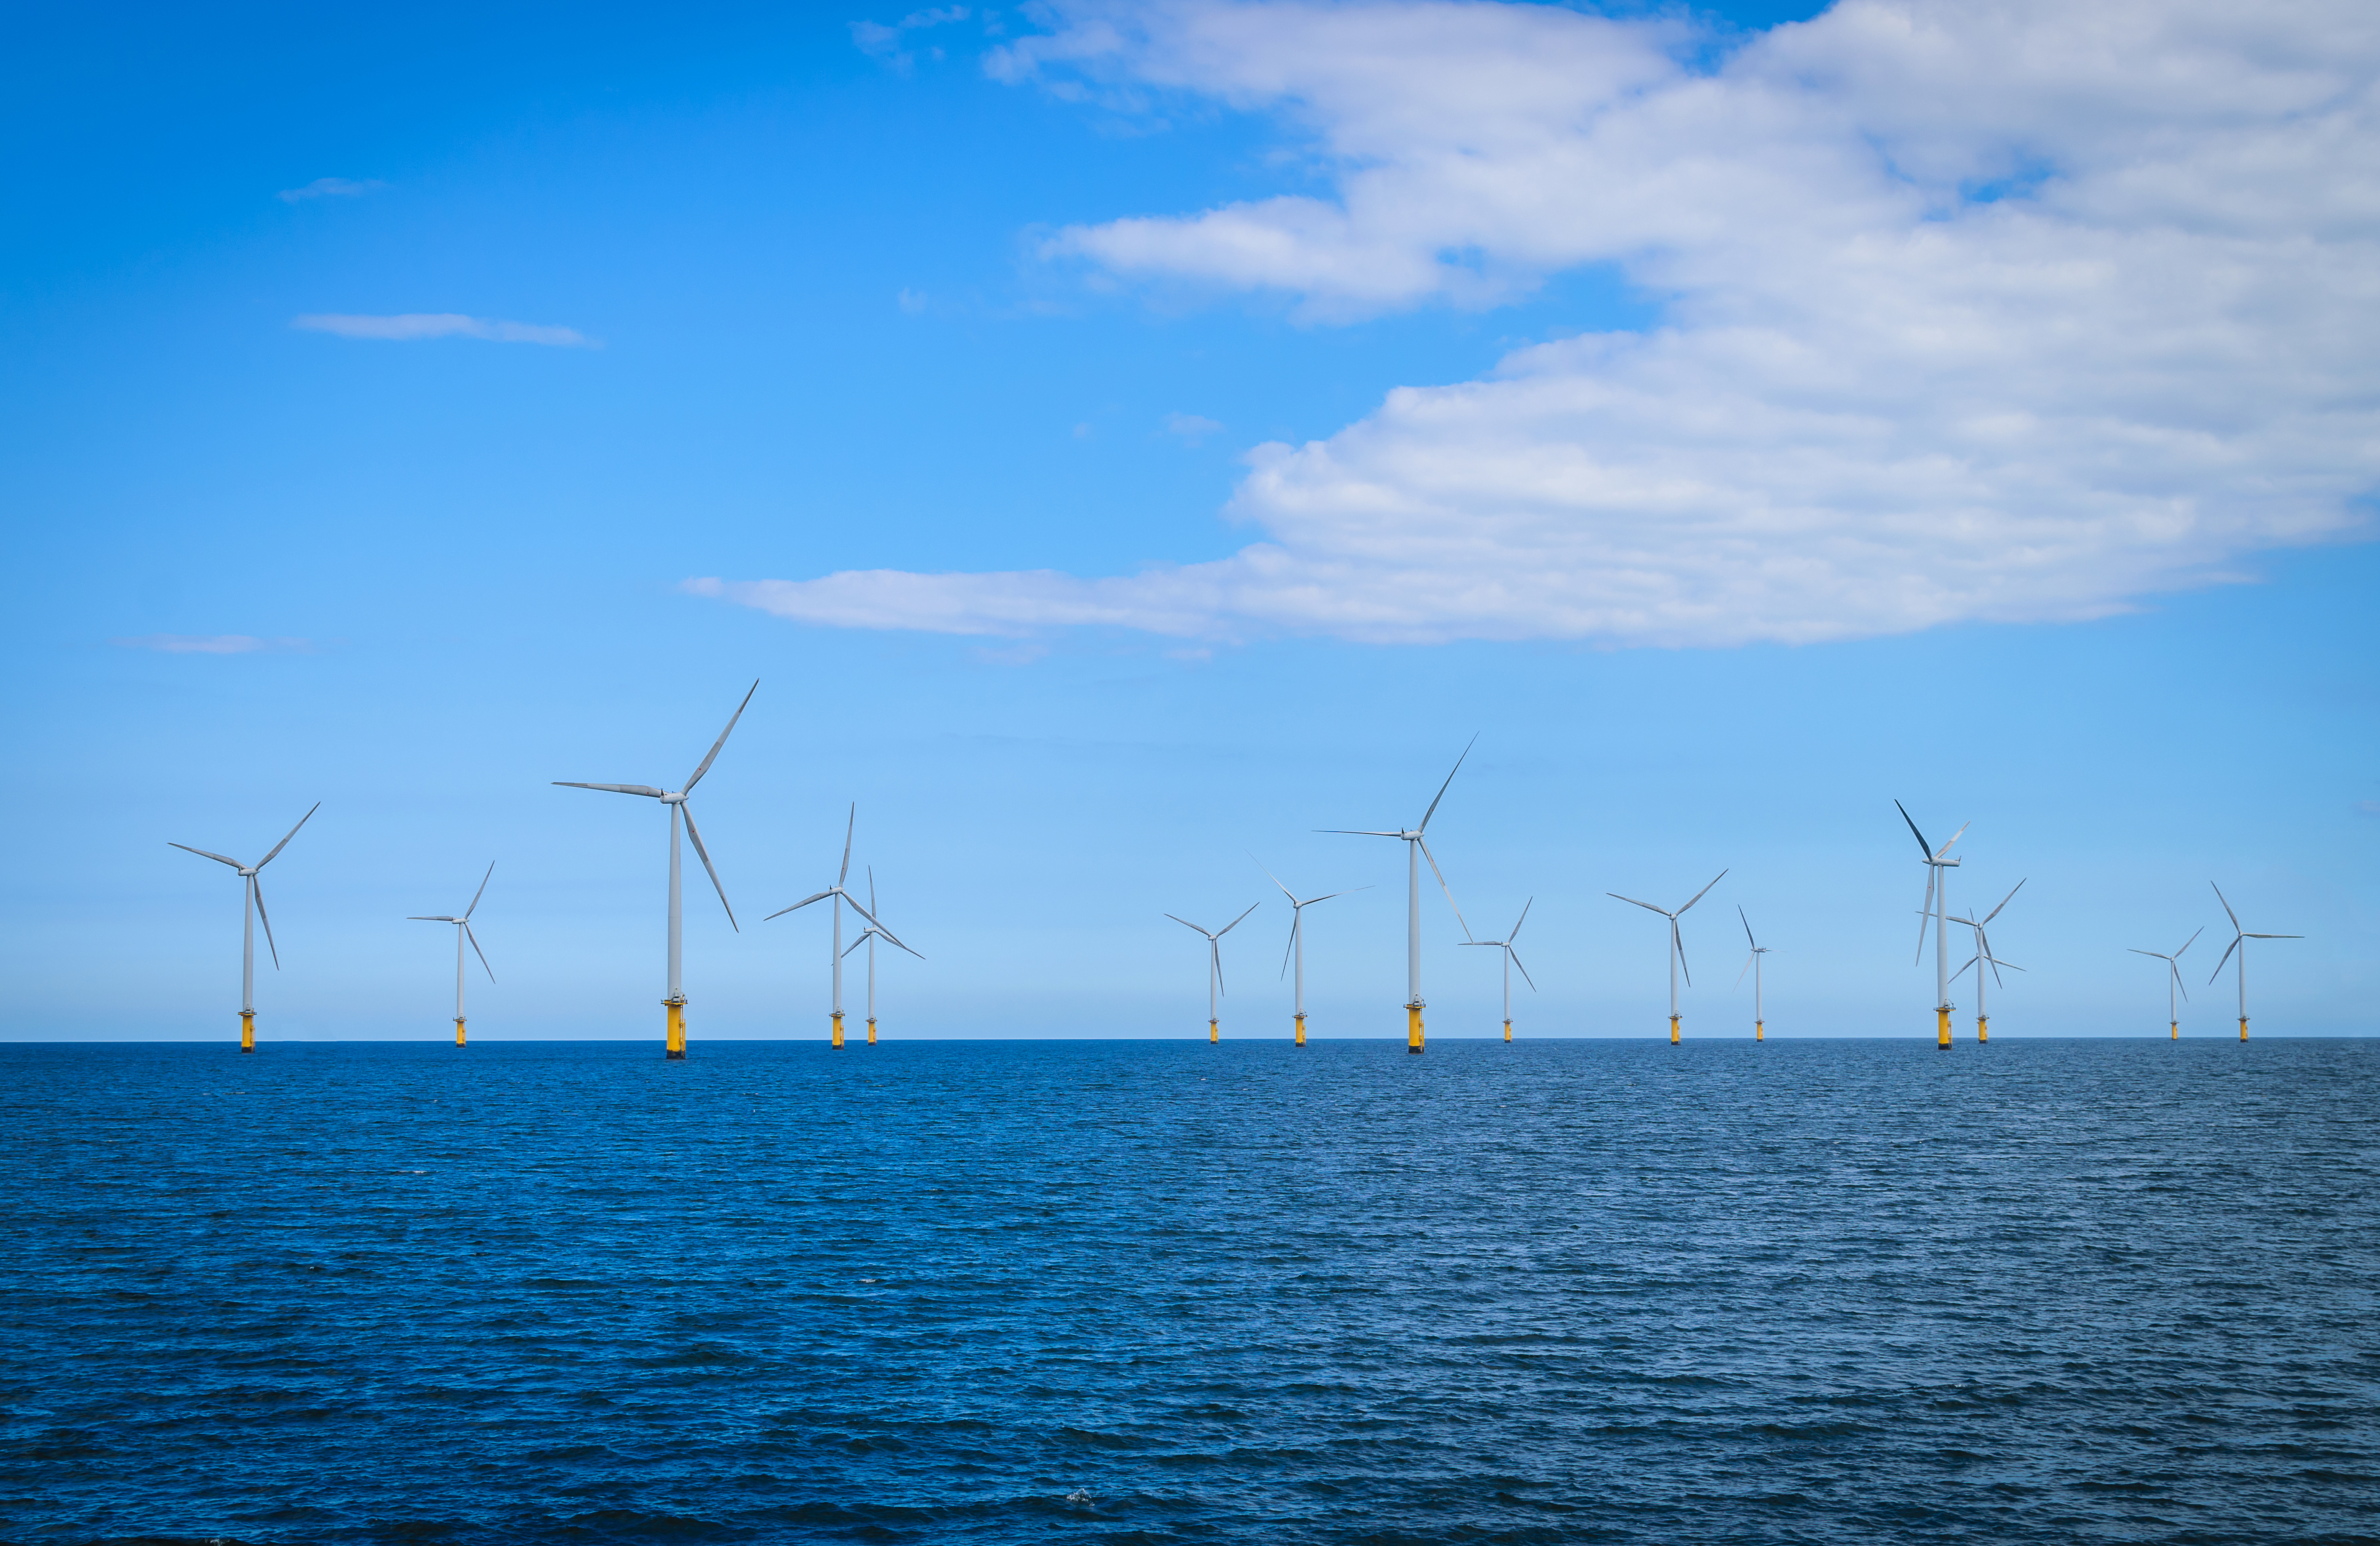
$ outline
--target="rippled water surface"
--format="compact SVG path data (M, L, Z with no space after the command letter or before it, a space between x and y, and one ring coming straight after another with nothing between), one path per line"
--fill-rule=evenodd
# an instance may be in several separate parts
M161 1046L0 1047L8 1163L0 1279L0 1536L10 1540L1194 1542L2257 1541L2380 1540L2380 1042L2195 1041L1813 1042L1444 1042L1412 1059L1395 1042L1177 1043L701 1044L680 1065L640 1044Z

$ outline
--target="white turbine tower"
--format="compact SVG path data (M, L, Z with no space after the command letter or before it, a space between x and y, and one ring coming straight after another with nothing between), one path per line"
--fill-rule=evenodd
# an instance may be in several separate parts
M1959 866L1960 861L1944 858L1971 823L1963 823L1951 839L1937 850L1926 841L1899 800L1894 803L1918 842L1929 872L1916 959L1922 961L1925 948L1925 919L1930 919L1935 924L1937 973L1937 1049L1948 1050L1952 1046L1949 1020L1953 1007L1949 999L1949 971L1947 965L1947 869Z
M1744 968L1739 972L1738 988L1746 970L1754 976L1755 987L1755 1041L1765 1041L1765 1026L1761 958L1770 948L1759 946L1749 927L1748 919L1739 905L1739 917L1745 930L1750 952Z
M672 793L653 786L554 781L557 786L577 787L656 798L670 812L669 870L667 907L667 976L665 1059L681 1061L686 1055L682 968L682 908L680 822L713 883L732 927L741 932L686 802L693 788L708 772L758 688L757 679L716 741L680 790Z
M2215 890L2235 930L2235 938L2209 979L2211 985L2236 950L2240 958L2239 974L2239 1018L2240 1041L2248 1041L2248 1019L2245 992L2245 941L2252 939L2302 939L2303 935L2255 933L2245 931L2240 924L2237 916L2220 892L2218 885Z
M1706 895L1728 871L1724 870L1675 912L1611 892L1607 895L1664 916L1670 921L1670 1039L1674 1046L1681 1039L1678 1002L1678 981L1680 971L1685 967L1679 919ZM1687 984L1691 986L1691 977L1689 969L1686 974Z
M842 959L845 953L842 941L841 908L846 902L873 927L882 930L871 908L863 906L844 889L856 824L856 801L847 819L846 840L837 881L827 888L766 917L764 922L822 900L832 899L833 919L831 949L832 999L831 1046L839 1049L844 1045L842 992ZM884 938L896 944L902 943L890 931L883 931Z
M1988 1043L1988 1022L1985 973L1988 967L1994 980L2004 982L1998 973L2000 967L2022 971L2022 968L1994 956L1989 945L1986 926L2008 904L2026 882L2022 878L2001 901L1979 920L1970 918L1950 919L1974 930L1976 956L1951 975L1953 979L1973 966L1977 971L1977 1020L1979 1043Z
M1304 968L1303 959L1302 908L1351 893L1328 894L1305 900L1298 899L1259 861L1260 866L1293 906L1293 925L1285 952L1283 973L1287 973L1293 957L1295 968L1293 1007L1294 1046L1303 1047L1306 1044L1305 1015L1303 1005ZM1350 888L1357 892L1371 887Z
M172 842L168 845L221 862L235 869L244 881L243 919L243 977L240 1049L243 1054L254 1053L253 961L253 940L256 922L262 921L273 966L278 969L277 953L261 893L259 871L282 851L320 806L319 800L262 858L249 866L225 856Z
M1318 829L1333 834L1373 835L1397 838L1408 843L1409 875L1408 915L1408 1053L1419 1054L1425 1051L1420 969L1421 935L1418 866L1427 858L1468 940L1472 937L1439 869L1427 849L1425 836L1427 825L1477 737L1475 734L1415 829L1388 831Z
M868 981L868 1046L877 1045L876 983L876 964L874 942L880 938L922 960L923 956L872 922L843 953L845 956L864 944L868 946L867 967ZM876 908L877 902L871 866L868 870L870 912Z
M2197 931L2174 952L2168 954L2133 948L2129 952L2163 960L2168 964L2169 1024L2170 1040L2179 1040L2178 999L2187 1000L2187 993L2179 971L2179 958L2203 931L2203 928Z
M492 860L464 915L412 915L407 920L440 921L457 926L455 1030L455 1046L466 1046L465 992L466 966L464 945L467 939L471 949L482 961L483 969L493 983L492 972L469 926L469 921L492 873Z
M1520 962L1513 943L1535 900L1532 896L1524 904L1523 912L1513 927L1502 940L1465 941L1466 945L1500 948L1503 953L1502 992L1503 995L1503 1041L1509 1045L1512 1041L1510 985L1512 969L1518 966L1531 992L1536 992L1534 981Z
M1257 909L1260 903L1253 905L1222 929L1211 931L1170 913L1163 915L1192 929L1207 938L1210 947L1209 996L1209 1017L1210 1045L1220 1041L1217 997L1222 991L1221 972L1220 963L1220 939Z

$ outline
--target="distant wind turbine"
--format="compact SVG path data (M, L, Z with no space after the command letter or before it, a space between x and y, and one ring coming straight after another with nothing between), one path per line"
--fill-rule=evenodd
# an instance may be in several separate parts
M1739 905L1739 917L1744 927L1750 952L1744 968L1739 972L1738 988L1746 970L1754 976L1755 987L1755 1041L1765 1041L1765 1021L1763 1010L1762 956L1768 952L1768 947L1758 946L1742 908Z
M1510 979L1512 968L1518 966L1531 992L1536 992L1534 981L1520 962L1513 943L1535 900L1532 896L1524 904L1523 911L1512 929L1502 940L1466 941L1466 945L1500 948L1503 954L1502 991L1503 994L1503 1041L1509 1045L1512 1040L1512 1024L1511 1007Z
M412 915L407 920L440 921L456 926L455 1046L466 1046L465 994L466 963L463 945L468 939L471 949L482 961L483 969L493 983L492 971L469 926L469 921L492 873L492 860L465 913L459 916L435 915Z
M1920 845L1928 873L1924 914L1935 923L1937 974L1937 1048L1946 1051L1952 1046L1949 1021L1953 1007L1949 999L1949 972L1947 964L1947 869L1959 866L1960 861L1944 858L1972 823L1965 823L1937 850L1932 846L1918 830L1903 806L1896 799L1894 803ZM1922 961L1925 946L1925 925L1922 919L1916 959Z
M2239 974L2239 1019L2240 1041L2248 1041L2248 1020L2245 992L2245 941L2252 939L2301 939L2304 936L2290 934L2252 933L2244 931L2240 924L2237 916L2220 892L2218 885L2215 890L2235 930L2235 937L2209 980L2210 984L2218 977L2223 967L2236 950L2240 958Z
M765 921L826 899L832 899L833 919L831 951L832 993L831 1046L839 1049L844 1045L842 959L845 953L842 942L841 907L847 903L874 928L883 930L870 907L864 907L844 889L856 825L856 801L847 819L846 840L837 881L829 887L766 917ZM882 936L897 945L902 943L887 929Z
M2179 971L2179 958L2203 931L2203 928L2197 931L2174 952L2168 954L2132 948L2130 952L2162 960L2168 964L2169 1023L2170 1040L2179 1040L2178 999L2187 1000L2187 993Z
M1681 1041L1678 992L1679 974L1685 967L1679 920L1684 911L1689 910L1729 871L1723 870L1679 908L1672 911L1613 893L1607 895L1664 916L1670 921L1670 1037L1673 1046ZM1686 970L1686 981L1691 986L1690 970Z
M243 1054L254 1053L253 961L253 940L256 922L262 921L273 966L278 969L277 953L261 893L259 871L282 851L320 806L319 800L262 858L249 866L225 856L176 843L168 845L221 862L235 869L244 881L243 922L243 977L240 1050Z
M1439 867L1427 849L1425 837L1427 825L1477 737L1475 734L1415 828L1410 830L1378 831L1339 829L1318 829L1333 834L1371 835L1398 838L1408 843L1409 876L1408 916L1408 1053L1418 1054L1424 1052L1423 1002L1420 981L1420 895L1418 885L1418 866L1427 858L1468 940L1472 937Z
M1170 913L1163 915L1192 929L1207 938L1210 947L1209 996L1209 1017L1210 1045L1220 1041L1217 996L1223 991L1220 958L1220 939L1257 909L1260 903L1252 906L1220 930L1211 931Z
M1283 972L1288 972L1293 957L1295 965L1293 1022L1294 1029L1293 1046L1304 1047L1306 1043L1305 1014L1303 1005L1303 985L1304 981L1302 907L1350 894L1346 892L1329 894L1303 900L1298 899L1259 861L1260 866L1293 906L1293 924L1285 951ZM1350 888L1357 892L1371 887Z
M868 980L868 1046L877 1045L878 1021L876 1012L876 966L874 942L880 938L922 960L923 956L872 922L851 945L842 953L846 956L865 943L868 947L867 966ZM871 866L868 870L870 912L876 908L877 903Z
M683 1060L686 1055L682 973L682 907L680 826L681 822L718 894L732 927L741 932L686 802L693 789L710 769L757 689L757 679L718 738L680 790L672 792L642 785L620 785L554 781L557 785L651 797L661 801L671 813L667 912L667 976L665 1059Z
M1998 975L1998 968L2004 966L2010 969L2024 970L2020 966L1994 956L1989 944L1986 927L2008 904L2025 883L2022 878L2001 901L1979 920L1971 918L1950 919L1974 931L1976 956L1951 976L1955 979L1972 966L1977 970L1977 1020L1979 1043L1988 1043L1988 1021L1984 971L1988 968L1994 980L2005 982Z

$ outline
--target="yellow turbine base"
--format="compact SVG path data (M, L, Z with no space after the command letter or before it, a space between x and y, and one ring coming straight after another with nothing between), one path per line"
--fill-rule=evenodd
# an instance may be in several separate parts
M1508 1019L1503 1022L1503 1040L1508 1044L1512 1041L1512 1022Z
M1421 1054L1425 1050L1424 1027L1421 1003L1416 1002L1408 1004L1408 1041L1407 1050L1410 1054Z
M833 1048L840 1049L844 1046L844 1016L840 1011L833 1013L832 1016L832 1033L831 1043Z
M1219 1043L1220 1038L1219 1024L1218 1020L1210 1019L1209 1026L1210 1037L1209 1035L1210 1044Z
M1681 1041L1680 1025L1680 1016L1674 1015L1670 1017L1670 1039L1671 1045L1679 1044Z
M2171 1040L2179 1040L2179 1031L2178 1021L2170 1022Z
M667 1016L665 1041L665 1060L684 1060L686 1056L686 1037L683 1012L684 999L664 1001Z
M1988 1041L1987 1017L1979 1016L1977 1023L1978 1029L1978 1043L1985 1043Z
M877 1020L871 1016L867 1021L868 1030L868 1045L872 1046L877 1045Z
M1765 1041L1765 1029L1763 1021L1755 1020L1755 1041Z
M252 1011L243 1011L241 1015L241 1036L240 1050L242 1053L253 1053L255 1050L253 1015Z
M2243 1016L2240 1020L2240 1040L2244 1042L2248 1041L2248 1019Z
M1294 1016L1294 1046L1303 1047L1306 1045L1305 1016L1299 1014Z
M1950 1050L1952 1043L1949 1022L1950 1012L1948 1006L1937 1007L1937 1050Z
M461 1047L466 1045L466 1023L463 1017L458 1016L455 1021L455 1046Z

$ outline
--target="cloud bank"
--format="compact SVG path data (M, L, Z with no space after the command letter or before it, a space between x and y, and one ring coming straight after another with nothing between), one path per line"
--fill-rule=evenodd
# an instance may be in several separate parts
M570 328L472 317L460 314L415 314L387 315L310 314L295 317L290 324L297 329L327 333L345 337L390 341L407 341L458 336L509 343L524 343L557 347L594 347L595 341Z
M1483 380L1396 389L1373 414L1320 442L1257 446L1226 513L1262 537L1231 558L1123 577L875 572L695 586L808 624L1002 634L1092 623L1215 639L1288 631L1377 641L1569 639L1677 646L1835 639L1969 621L2046 623L2110 615L2156 592L2239 578L2255 552L2359 535L2380 467L2380 9L2350 0L1856 0L1730 46L1677 18L1623 20L1524 4L1058 5L1050 30L991 55L997 78L1123 105L1183 99L1276 116L1302 138L1331 191L1065 228L1045 252L1129 282L1283 298L1315 326L1427 305L1488 308L1580 265L1608 265L1663 304L1660 325L1520 348Z

